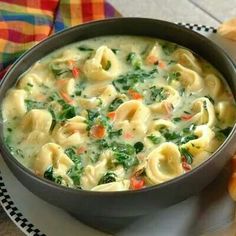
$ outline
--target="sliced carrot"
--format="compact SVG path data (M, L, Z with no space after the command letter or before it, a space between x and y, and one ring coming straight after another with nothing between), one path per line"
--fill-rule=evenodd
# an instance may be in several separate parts
M169 102L164 102L164 106L166 111L169 116L170 114L171 113L173 109L173 105Z
M100 125L94 125L91 129L91 131L90 129L91 134L94 138L101 139L105 136L106 132L106 130L104 126Z
M133 176L132 178L131 176L130 183L130 188L133 190L137 190L143 188L145 183L143 179L142 178Z
M154 64L158 63L158 59L157 56L153 55L149 55L146 59L147 63L150 64Z
M108 117L112 120L114 120L116 115L116 112L114 110L113 112L109 112L107 115L107 117Z
M60 94L65 101L70 104L73 104L74 102L74 101L68 94L64 92L60 92Z
M124 135L124 138L127 139L132 139L134 137L132 133L128 132L127 131Z
M166 65L163 61L159 60L158 62L158 66L162 69L163 69L167 66Z
M72 71L72 74L75 79L79 77L80 72L78 67L75 65L75 61L73 60L69 60L68 63L69 66L71 71Z
M66 84L68 80L66 79L58 79L56 82L56 86L61 87L62 87Z
M185 162L182 162L182 166L183 168L186 172L191 170L192 169L191 164L190 166L187 162L183 161Z
M142 99L142 95L139 93L133 90L129 90L128 92L132 98L132 99L139 100L137 99Z
M191 114L183 114L181 117L181 119L184 121L188 121L189 120L194 116Z
M80 72L78 68L74 66L72 70L73 77L75 78L75 79L79 77Z
M77 154L81 154L85 152L86 151L86 147L82 146L77 149Z

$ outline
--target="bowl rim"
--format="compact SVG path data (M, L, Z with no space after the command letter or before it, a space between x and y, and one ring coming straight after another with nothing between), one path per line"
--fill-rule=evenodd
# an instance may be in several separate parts
M73 194L88 194L91 196L115 196L117 197L125 195L136 194L140 194L155 190L164 188L169 185L173 185L178 182L193 175L201 169L208 165L213 159L217 157L218 153L223 151L228 145L233 138L236 132L236 128L235 123L228 137L224 141L209 158L196 167L190 171L167 181L137 190L113 191L95 191L79 189L75 189L57 184L49 180L39 176L33 173L33 171L26 167L17 160L11 153L5 144L3 132L1 132L3 136L0 136L0 152L4 159L6 159L15 165L25 173L29 178L33 178L37 182L46 185L52 189ZM115 18L104 19L100 20L92 21L71 27L67 28L56 33L44 39L29 49L20 56L10 67L0 82L0 94L3 85L11 74L13 70L17 69L18 64L29 54L47 42L53 41L59 37L64 34L69 33L81 28L88 27L91 25L97 25L104 24L110 22L110 23L120 21L120 22L135 21L155 22L159 24L163 24L169 27L173 27L178 29L185 33L191 34L195 37L199 38L211 44L214 49L226 59L228 64L232 67L236 76L236 68L233 62L225 52L223 49L222 49L209 39L198 33L181 25L174 23L157 19L137 17L113 17ZM65 45L59 48L72 44L72 43ZM122 35L122 34L114 34L112 35ZM95 37L87 37L90 39ZM106 36L106 34L99 36ZM123 34L124 36L129 34ZM5 96L7 89L4 94ZM53 51L49 52L52 53Z

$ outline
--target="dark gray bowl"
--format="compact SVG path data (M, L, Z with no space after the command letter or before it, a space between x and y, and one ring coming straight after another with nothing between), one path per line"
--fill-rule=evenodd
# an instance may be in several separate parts
M115 219L119 220L128 217L140 216L181 201L199 192L214 179L236 150L236 144L235 126L229 136L222 146L205 162L190 172L172 180L162 184L135 191L111 192L95 192L71 189L57 185L45 179L38 177L19 163L11 154L5 144L1 124L0 127L0 150L4 159L11 170L17 178L32 192L41 198L67 211L83 220L92 223L95 218L98 225L101 224L101 220ZM199 34L178 25L158 20L139 18L118 18L113 19L98 21L74 27L63 31L50 37L37 45L28 51L15 63L2 80L0 90L0 100L1 102L7 90L15 84L17 78L31 66L35 62L54 50L71 43L98 36L107 35L140 35L154 37L170 41L185 46L203 57L218 69L226 79L234 95L236 94L236 72L233 64L224 52L217 46L209 40Z

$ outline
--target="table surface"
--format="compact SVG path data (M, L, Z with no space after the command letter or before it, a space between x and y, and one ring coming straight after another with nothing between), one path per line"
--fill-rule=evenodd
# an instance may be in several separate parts
M194 23L206 25L216 27L223 21L236 16L236 0L229 0L225 1L221 0L158 0L131 0L133 1L125 0L108 0L123 16L142 17L154 18L159 19L165 20L173 22L179 22ZM4 211L0 205L0 236L21 236L25 235L14 225Z

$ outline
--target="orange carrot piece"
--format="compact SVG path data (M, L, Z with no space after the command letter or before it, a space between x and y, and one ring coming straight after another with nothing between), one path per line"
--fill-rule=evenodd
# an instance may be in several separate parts
M91 131L90 129L91 134L94 138L101 139L105 136L106 132L106 130L104 126L100 125L94 125L91 129Z
M135 91L130 89L128 92L132 98L132 99L139 100L137 99L142 99L142 95L139 93Z
M112 120L114 120L116 115L116 112L114 111L110 112L107 114L107 118L108 117Z

